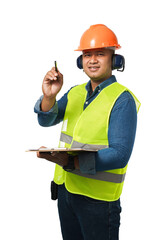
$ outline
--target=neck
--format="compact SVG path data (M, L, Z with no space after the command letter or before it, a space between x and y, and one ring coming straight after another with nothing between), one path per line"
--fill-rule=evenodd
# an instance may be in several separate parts
M112 76L112 73L108 78L104 79L94 80L95 79L91 79L90 78L91 82L92 91L94 91L96 87L102 83L102 82L106 80Z

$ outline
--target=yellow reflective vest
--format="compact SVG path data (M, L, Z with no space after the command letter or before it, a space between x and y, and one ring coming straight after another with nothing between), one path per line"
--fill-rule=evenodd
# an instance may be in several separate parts
M86 83L72 88L68 94L68 101L65 112L61 133L59 147L74 148L82 148L86 150L100 150L109 147L108 138L108 130L111 111L118 97L125 91L129 91L135 100L137 111L138 112L140 105L140 103L133 93L125 87L116 82L103 89L95 99L89 104L84 111L83 108L86 98L87 92L85 88ZM72 172L65 172L61 166L56 165L54 180L57 184L65 184L66 189L70 192L76 194L84 195L95 199L107 201L114 201L119 199L123 187L127 166L123 168L98 172L94 175L88 174L82 174L79 169Z

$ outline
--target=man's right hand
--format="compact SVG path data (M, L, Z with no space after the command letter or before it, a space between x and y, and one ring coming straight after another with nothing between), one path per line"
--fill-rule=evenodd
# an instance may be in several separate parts
M63 84L63 75L59 72L60 71L56 72L54 67L45 75L42 86L42 90L44 95L41 105L41 107L42 111L46 112L50 110L53 106L56 100L56 96L61 89Z
M44 78L42 86L43 93L45 97L50 98L56 97L56 96L61 89L61 88L63 84L63 75L59 72L60 71L56 72L54 67L48 72L47 73Z

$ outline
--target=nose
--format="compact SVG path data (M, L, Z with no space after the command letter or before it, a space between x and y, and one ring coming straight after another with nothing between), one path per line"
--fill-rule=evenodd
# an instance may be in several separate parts
M98 59L97 61L97 56L94 54L92 54L90 59L90 63L97 63Z

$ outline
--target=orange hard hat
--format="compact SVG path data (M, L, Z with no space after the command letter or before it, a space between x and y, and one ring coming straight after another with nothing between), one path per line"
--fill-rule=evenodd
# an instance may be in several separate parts
M78 48L74 51L81 51L91 49L102 48L113 47L114 49L118 49L122 47L118 44L117 36L116 38L116 36L112 30L111 30L106 26L102 24L98 24L90 26L90 28L85 31L80 40L80 44Z

